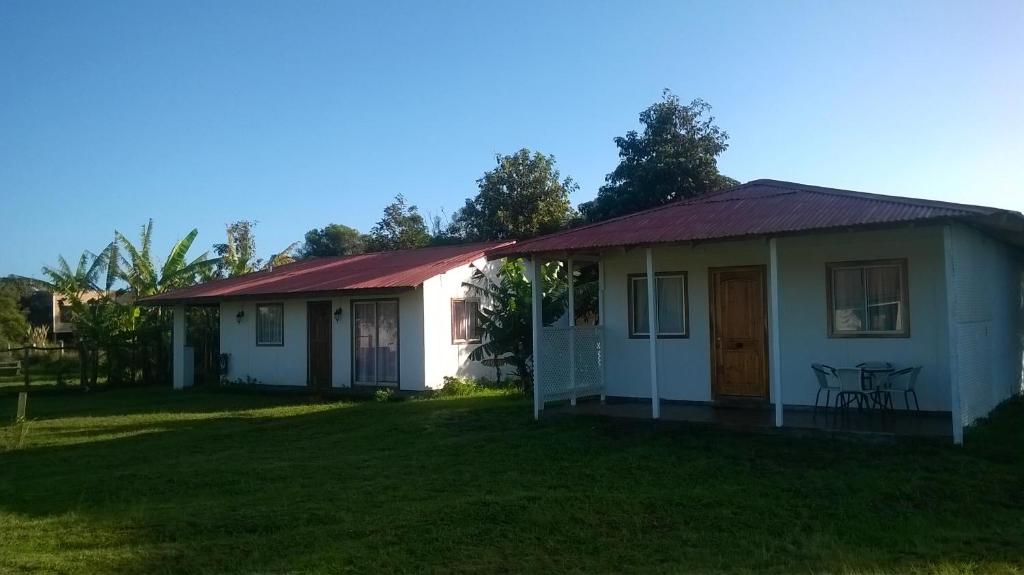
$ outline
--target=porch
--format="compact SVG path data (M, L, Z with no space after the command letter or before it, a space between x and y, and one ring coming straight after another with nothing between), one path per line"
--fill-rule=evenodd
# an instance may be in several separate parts
M943 352L949 343L945 314L916 315L917 332L896 337L835 337L829 321L844 310L833 309L830 262L880 261L892 267L893 291L900 293L891 322L900 326L905 320L909 292L924 309L944 309L946 293L932 288L945 268L941 229L920 229L909 235L882 231L835 235L828 243L809 237L774 238L698 245L673 244L614 250L533 255L531 261L534 291L536 418L554 412L679 421L745 429L777 428L813 433L857 433L959 438L953 411L950 366ZM862 413L852 408L835 418L813 413L820 387L811 365L819 362L850 373L866 362L922 369L919 387L921 412L905 410L900 397L898 409ZM915 264L908 270L882 258L897 253ZM657 326L657 337L651 338L649 326Z
M697 425L705 425L746 432L782 432L803 435L847 436L884 439L900 436L948 440L952 439L952 421L949 413L936 412L890 411L818 411L802 406L786 406L783 410L784 426L776 427L774 409L769 405L720 405L691 402L663 402L659 420ZM571 405L564 402L547 407L546 416L583 416L651 420L650 402L615 398L602 402L594 398L588 398Z

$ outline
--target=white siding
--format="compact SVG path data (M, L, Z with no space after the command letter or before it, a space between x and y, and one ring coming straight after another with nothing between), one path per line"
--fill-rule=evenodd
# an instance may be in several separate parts
M277 385L306 385L306 373L307 336L306 327L306 300L278 300L268 299L257 302L253 301L225 302L220 305L220 352L230 355L228 380L253 378L264 384ZM283 346L256 346L256 307L258 303L282 303L284 311L283 336ZM236 318L240 310L245 314L240 322Z
M399 376L401 389L424 390L423 349L423 311L421 290L412 290L395 295L384 294L349 297L273 300L262 300L257 303L284 303L284 346L256 346L255 333L256 301L224 302L220 305L221 329L221 353L231 354L228 377L231 381L252 378L265 385L305 386L307 382L307 333L306 308L308 301L322 301L329 298L332 303L332 310L342 309L341 321L332 321L332 387L347 387L351 385L352 376L351 319L352 313L351 300L399 299ZM240 309L245 312L244 319L239 323L235 317Z
M783 398L786 404L813 405L817 385L809 366L817 361L835 366L852 366L864 361L889 361L898 365L922 365L923 369L919 388L922 409L950 411L950 396L945 319L945 300L941 227L786 237L778 238ZM768 242L756 240L706 244L656 247L654 251L656 271L684 271L688 273L690 338L658 340L658 375L662 399L712 401L708 296L708 268L767 264ZM826 262L893 258L907 258L911 335L907 338L828 338ZM605 337L607 352L606 380L608 396L649 397L648 340L628 338L626 275L644 272L642 249L605 255L606 300Z
M949 381L948 342L945 317L944 259L941 227L920 227L907 229L792 237L778 239L780 264L782 377L785 404L813 404L817 385L810 369L811 363L817 362L839 367L853 366L864 361L887 361L899 367L917 365L923 367L917 386L921 409L943 411L951 410ZM827 262L834 262L898 258L907 259L910 336L897 338L829 338L827 331Z
M1016 255L1009 247L966 226L956 225L951 227L953 309L950 315L956 327L953 338L958 361L958 376L961 422L967 426L987 414L1002 401L1021 392L1022 383L1021 372L1022 269Z
M472 264L456 268L427 280L422 287L424 300L428 304L424 307L423 320L423 330L425 345L424 369L425 373L425 387L430 388L438 388L443 386L443 377L457 375L462 376L495 378L495 370L476 362L469 361L468 356L478 344L453 343L451 335L451 300L479 296L464 285L470 280L477 269L482 269L490 275L500 266L500 262L487 263L483 258ZM488 302L482 301L483 306Z

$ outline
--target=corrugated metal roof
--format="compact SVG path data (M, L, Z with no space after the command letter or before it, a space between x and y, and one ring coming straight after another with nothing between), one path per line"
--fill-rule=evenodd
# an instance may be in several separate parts
M491 242L372 253L351 256L319 258L291 263L276 268L227 279L217 280L139 300L141 303L158 304L183 301L214 300L241 297L294 295L316 293L343 292L359 290L390 290L416 287L431 277L479 259L489 250L506 245L511 242Z
M992 208L902 197L872 194L772 180L755 180L729 189L566 231L539 237L494 250L487 255L493 258L551 252L586 250L618 246L630 246L677 242L701 241L794 233L839 228L886 225L927 220L958 219L976 220L1013 219L1017 229L1024 221L1020 213Z

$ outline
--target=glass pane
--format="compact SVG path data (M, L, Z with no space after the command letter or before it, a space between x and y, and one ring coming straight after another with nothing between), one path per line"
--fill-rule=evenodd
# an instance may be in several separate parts
M257 344L277 345L283 343L283 311L282 306L276 305L259 305L257 309L256 327L257 333Z
M462 301L453 301L452 306L453 320L453 339L458 340L463 340L467 339L467 331L466 302Z
M868 329L872 331L902 331L902 293L900 268L896 266L880 266L865 269L866 281Z
M479 302L471 301L467 303L467 339L472 340L479 340L481 337L479 326Z
M863 272L862 268L846 268L833 270L833 327L836 332L847 331L851 332L864 330L866 316L864 292Z
M658 334L680 335L685 333L684 303L684 283L682 277L659 277L656 282L658 292L657 296L658 302Z
M646 278L633 278L632 307L632 316L633 334L644 335L649 333L648 320L649 320L647 304L647 283Z
M377 335L378 341L376 350L377 368L377 382L382 383L397 383L399 375L398 370L398 303L382 301L377 303Z
M376 374L375 363L376 331L375 304L371 302L354 304L353 318L354 326L354 343L355 381L363 383L374 383Z

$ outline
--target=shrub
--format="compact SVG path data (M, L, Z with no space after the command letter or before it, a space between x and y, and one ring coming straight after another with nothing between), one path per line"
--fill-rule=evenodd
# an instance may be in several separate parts
M374 396L375 400L379 402L387 402L391 401L395 399L395 393L394 389L390 388L380 388L375 391Z

